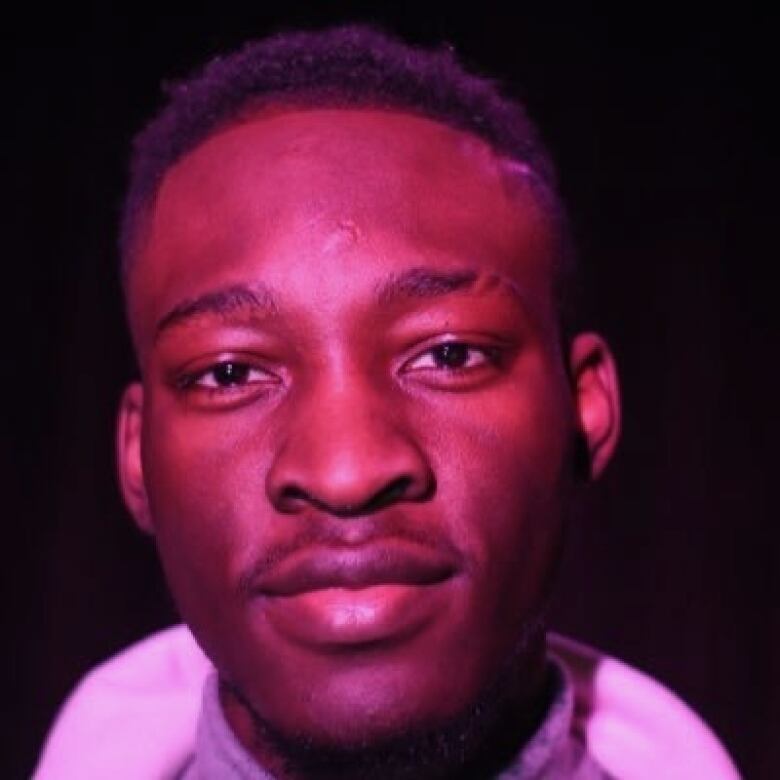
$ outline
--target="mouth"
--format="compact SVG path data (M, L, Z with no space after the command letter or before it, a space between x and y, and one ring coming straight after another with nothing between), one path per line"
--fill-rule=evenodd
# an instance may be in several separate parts
M454 561L439 552L404 542L388 542L357 547L330 547L301 551L286 558L259 577L255 584L258 594L274 597L289 597L313 591L335 588L355 590L384 585L428 586L441 582L454 575L456 568Z
M457 562L449 554L414 543L392 540L355 547L340 546L307 548L296 552L265 570L253 583L256 604L269 624L289 641L325 652L392 643L414 636L446 609L449 589L458 572Z

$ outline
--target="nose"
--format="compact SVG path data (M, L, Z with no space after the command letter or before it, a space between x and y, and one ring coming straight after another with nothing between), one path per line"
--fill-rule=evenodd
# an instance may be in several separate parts
M410 430L405 429L391 403L383 402L360 388L342 388L335 392L314 394L307 400L298 403L291 411L291 419L267 476L266 490L273 505L281 512L298 513L312 507L338 517L362 516L398 502L424 500L434 492L435 481L429 463Z

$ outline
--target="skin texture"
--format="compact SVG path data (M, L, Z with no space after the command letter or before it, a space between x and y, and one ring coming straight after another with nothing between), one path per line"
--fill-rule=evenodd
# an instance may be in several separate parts
M543 637L536 622L555 570L567 506L576 481L575 442L585 443L592 477L600 473L614 449L619 427L617 383L610 353L598 335L581 334L563 351L553 296L555 237L525 173L470 135L418 116L374 110L287 110L256 114L215 134L175 165L163 180L128 281L128 305L143 379L126 390L118 421L119 473L126 502L140 526L154 535L176 604L225 681L222 704L235 733L262 762L280 768L282 760L256 727L258 719L285 736L333 746L368 744L448 722L476 701L512 656L521 667L512 695L517 702L532 702L542 683Z

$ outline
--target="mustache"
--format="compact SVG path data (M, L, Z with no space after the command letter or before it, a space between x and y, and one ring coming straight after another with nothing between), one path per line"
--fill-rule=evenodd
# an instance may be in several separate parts
M414 526L405 522L389 523L372 519L348 520L328 518L313 522L290 538L271 546L239 575L238 588L240 595L249 600L258 593L258 583L264 581L291 559L319 551L357 551L369 548L379 548L386 545L402 543L419 548L438 558L450 561L453 569L466 569L466 562L462 553L445 533L433 526L419 525L420 521L416 521Z

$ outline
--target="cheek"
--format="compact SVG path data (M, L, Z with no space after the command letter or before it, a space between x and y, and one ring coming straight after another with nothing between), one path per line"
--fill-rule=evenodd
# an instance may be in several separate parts
M495 619L506 619L506 603L515 603L521 612L540 602L556 563L561 537L563 515L571 477L572 420L566 394L557 382L516 385L512 391L496 395L478 409L461 409L455 414L429 415L440 422L429 444L433 457L440 503L458 547L466 553L486 609L495 609Z
M183 611L196 592L198 599L217 598L235 586L239 576L258 555L258 543L264 520L262 501L264 497L262 455L247 443L247 425L231 425L216 416L178 414L163 402L152 403L144 436L144 470L157 543L169 583Z

